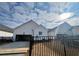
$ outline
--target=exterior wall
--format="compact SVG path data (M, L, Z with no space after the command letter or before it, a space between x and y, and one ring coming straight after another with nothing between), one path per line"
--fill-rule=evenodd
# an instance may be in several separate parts
M47 30L43 28L41 26L37 27L34 31L34 36L39 36L39 34L39 31L42 32L42 35L40 35L41 36L49 36L47 34Z
M60 26L56 29L55 35L60 34L68 34L68 29Z
M64 23L60 25L56 28L51 30L49 33L50 36L57 36L57 34L63 34L72 35L72 31L68 29L71 29L71 26L69 24L65 23Z
M55 34L56 30L56 29L57 28L53 29L50 31L49 31L48 35L51 36L56 36Z
M49 35L54 36L56 36L58 34L68 34L66 35L74 36L79 35L79 26L72 27L60 26L56 28L56 29L49 32Z
M15 38L17 34L24 34L28 35L39 36L39 31L43 32L42 33L42 36L47 36L47 29L43 28L45 27L40 26L37 24L31 21L31 22L25 24L19 27L14 30L13 35L14 40L15 42ZM34 35L33 33L34 31Z
M79 35L79 27L73 27L73 31L72 29L73 33L74 36Z
M55 34L56 36L57 34L67 34L67 35L72 35L72 31L71 31L72 29L71 29L71 26L66 23L64 23L61 25L57 27ZM70 30L71 29L71 30Z

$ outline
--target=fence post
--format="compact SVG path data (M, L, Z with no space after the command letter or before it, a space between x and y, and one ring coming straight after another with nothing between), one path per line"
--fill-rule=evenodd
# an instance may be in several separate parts
M29 56L31 56L32 52L33 40L34 37L32 37L34 36L30 37L30 41L29 52Z
M64 54L66 57L66 52L65 41L63 36L63 40L64 48Z

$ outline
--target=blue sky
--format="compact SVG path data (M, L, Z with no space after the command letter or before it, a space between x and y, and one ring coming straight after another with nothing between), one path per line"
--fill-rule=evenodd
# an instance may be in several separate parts
M59 20L58 16L63 13L69 12L70 14L70 12L74 14L74 15L67 20L67 22L71 23L70 24L73 23L75 24L73 25L76 25L76 21L74 22L73 21L71 22L71 20L75 20L75 19L78 20L79 15L79 3L77 2L68 2L70 3L66 2L36 2L38 3L32 2L19 2L21 3L17 2L3 2L5 3L0 2L0 23L5 25L11 28L14 28L25 22L27 22L27 21L32 19L33 20L39 24L41 24L46 27L49 28L51 28L55 26L64 22L65 21L61 20L63 21ZM78 24L79 22L77 20L77 22Z

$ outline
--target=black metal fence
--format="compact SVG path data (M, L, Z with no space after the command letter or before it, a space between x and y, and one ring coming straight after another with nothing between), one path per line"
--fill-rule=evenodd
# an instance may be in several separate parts
M31 38L30 42L30 46L29 55L32 56L79 56L79 39L74 39L76 38L72 39L74 38L71 39L70 37L63 37L61 38L53 36L35 36Z

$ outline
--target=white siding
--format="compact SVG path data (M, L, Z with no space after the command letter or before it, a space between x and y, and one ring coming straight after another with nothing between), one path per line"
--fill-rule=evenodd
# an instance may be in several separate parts
M72 29L73 33L74 36L79 35L79 27L73 27L73 31Z
M13 37L15 41L15 38L17 34L23 34L24 33L28 35L30 34L30 35L33 35L33 31L34 31L34 36L39 35L39 31L41 31L42 32L42 36L47 36L47 29L45 29L45 28L37 24L32 21L30 21L29 23L27 23L15 29L13 34ZM32 30L33 30L33 31Z
M57 28L53 29L50 31L49 31L48 35L51 36L55 36L56 29Z
M72 35L72 31L68 29L71 29L71 26L69 24L65 23L64 23L60 25L55 29L52 29L49 33L49 35L54 36L56 36L58 34L63 34Z
M71 35L71 33L68 33L71 31L68 29L71 29L71 25L70 27L67 23L65 23L61 24L60 26L58 26L56 30L56 34L66 34Z

